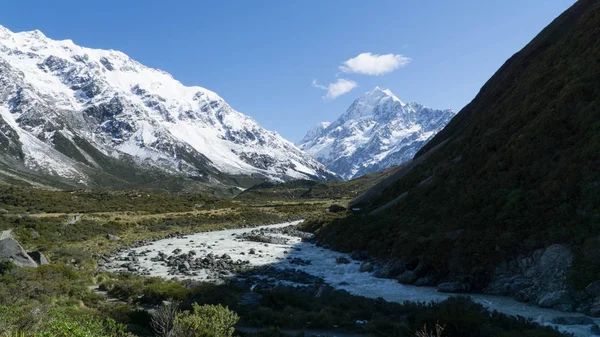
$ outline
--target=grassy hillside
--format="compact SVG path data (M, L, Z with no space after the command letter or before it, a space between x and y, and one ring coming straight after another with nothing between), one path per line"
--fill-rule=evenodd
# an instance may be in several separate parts
M235 200L250 202L257 201L262 202L270 200L292 200L296 199L300 200L315 199L344 199L348 200L356 197L370 188L393 174L400 167L396 166L378 172L366 175L360 177L349 181L333 182L320 182L305 180L300 180L282 183L264 183L256 185L246 190L235 197Z
M320 230L320 237L342 250L364 249L377 256L404 258L440 270L485 276L495 264L510 257L555 243L563 243L572 247L576 255L573 281L580 289L591 281L600 279L600 255L595 247L600 237L600 1L581 0L555 20L522 50L509 59L483 87L477 96L416 156L417 160L429 151L429 156L388 187L358 201L364 214L334 221ZM459 230L463 233L456 239L449 239L447 234Z

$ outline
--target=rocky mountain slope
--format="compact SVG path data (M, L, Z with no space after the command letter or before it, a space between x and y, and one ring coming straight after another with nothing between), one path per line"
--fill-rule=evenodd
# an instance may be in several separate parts
M90 49L78 46L69 40L55 41L38 31L14 33L0 25L0 176L3 181L17 180L72 185L125 187L160 184L175 178L183 178L189 184L208 186L248 186L257 181L286 181L292 179L329 179L335 177L324 167L277 134L266 130L249 117L233 109L216 93L200 87L186 87L166 72L146 67L119 51Z
M475 98L405 166L400 168L387 179L354 201L353 205L360 213L332 223L320 229L319 238L333 247L348 251L366 251L369 255L397 261L398 268L390 275L408 283L423 285L438 285L450 282L452 286L445 289L483 291L514 296L520 300L563 310L574 310L600 316L600 158L600 1L580 0L555 20L524 48L509 59L482 88Z
M401 164L411 159L421 147L447 124L455 114L452 110L435 110L414 102L410 103L404 103L388 90L377 87L355 100L345 113L332 123L321 123L311 129L299 144L300 148L324 164L332 171L347 179L355 178L365 174L372 173L392 166Z

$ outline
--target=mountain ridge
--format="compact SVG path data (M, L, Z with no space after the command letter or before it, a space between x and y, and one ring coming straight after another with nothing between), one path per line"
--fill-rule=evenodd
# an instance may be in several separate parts
M16 168L68 180L77 185L99 185L96 175L109 176L111 184L132 180L119 170L111 170L106 167L126 163L129 169L144 172L149 169L161 176L192 179L206 185L238 186L247 187L258 181L284 181L294 179L336 179L322 165L303 153L276 133L264 129L251 118L233 109L217 94L207 89L195 86L187 87L162 70L148 68L119 51L94 49L77 46L70 40L55 41L38 31L14 33L0 25L0 82L4 86L0 91L0 145L9 153L0 159L6 170ZM237 180L248 180L244 184Z
M371 91L367 92L355 100L343 115L333 122L325 124L321 123L311 129L299 144L300 148L324 164L331 170L346 179L351 179L366 174L374 172L409 161L423 145L446 125L455 114L451 109L435 110L415 102L405 103L397 97L388 89L376 87Z

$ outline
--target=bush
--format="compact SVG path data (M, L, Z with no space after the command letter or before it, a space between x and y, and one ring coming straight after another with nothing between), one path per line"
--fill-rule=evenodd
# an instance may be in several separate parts
M176 316L175 325L176 336L187 337L232 337L234 330L233 325L237 323L239 319L238 315L227 308L220 305L199 305L194 303L192 312L187 312L181 313Z

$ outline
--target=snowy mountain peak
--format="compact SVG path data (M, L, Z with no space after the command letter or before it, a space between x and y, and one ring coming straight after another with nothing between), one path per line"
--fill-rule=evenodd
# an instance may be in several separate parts
M388 89L381 89L380 87L376 87L371 91L367 92L355 100L342 117L342 120L352 120L360 118L371 118L376 111L377 107L390 106L384 110L392 110L391 106L404 107L406 104L397 97Z
M223 184L265 180L314 179L335 178L324 167L276 133L264 129L251 118L235 110L216 93L201 87L186 87L166 72L144 66L121 52L80 47L69 40L58 41L45 37L40 31L13 33L2 26L0 30L0 104L0 150L5 146L12 148L12 157L5 158L6 152L0 151L0 181L2 178L2 165L7 162L18 163L27 169L64 178L84 184L95 184L94 176L114 168L125 161L135 169L148 168L170 175L190 177L212 184ZM112 171L115 180L132 178L128 172Z
M311 128L299 143L300 144L304 143L319 136L323 131L324 130L332 124L329 122L321 122Z
M347 179L353 178L399 164L411 159L414 155L423 145L446 125L455 114L450 110L435 110L414 102L406 104L399 99L388 89L376 87L371 91L367 92L354 101L345 113L325 128L312 128L299 144L300 148L324 164L332 171Z
M406 104L397 97L388 89L383 89L377 86L371 91L366 93L358 99L360 100L367 101L379 102L385 99L389 99L394 102L396 102L402 105Z

